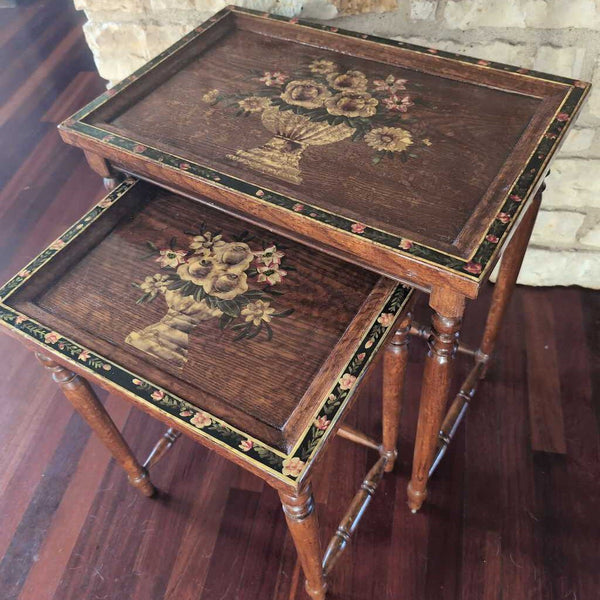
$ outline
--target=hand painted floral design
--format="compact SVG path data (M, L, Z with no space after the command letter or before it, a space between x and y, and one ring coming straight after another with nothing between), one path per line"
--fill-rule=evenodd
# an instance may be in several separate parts
M283 475L294 477L298 477L302 472L302 471L306 463L298 457L294 457L283 460L283 467L282 471Z
M212 422L211 417L206 413L202 411L198 411L191 419L190 422L197 427L200 428L208 427Z
M151 302L160 296L164 297L168 310L162 319L140 331L133 331L126 337L126 342L152 355L182 367L186 363L190 331L203 320L218 319L221 330L230 329L235 332L234 341L254 338L264 331L268 340L273 337L272 320L286 317L293 313L293 309L279 310L275 307L275 294L282 295L280 291L273 292L272 287L283 282L294 267L286 262L286 253L274 243L263 243L262 249L250 248L247 232L231 241L226 241L221 233L208 231L203 224L198 232L191 232L187 250L177 248L177 241L174 237L167 248L159 249L152 241L147 244L164 271L145 277L141 282L133 284L143 293L137 303Z
M345 68L329 59L316 59L289 73L278 71L259 72L252 78L263 85L250 91L227 94L212 89L203 96L204 101L212 105L219 103L235 110L237 116L254 114L260 116L263 126L275 136L261 147L239 150L226 157L277 178L298 184L302 182L300 160L306 147L336 143L347 139L353 142L364 140L374 151L373 164L377 165L385 158L390 159L399 158L404 162L418 157L418 151L425 151L433 143L425 136L425 125L409 114L417 104L426 105L417 92L418 88L405 79L397 77L393 74L379 74L372 81L361 71Z
M281 99L291 105L309 108L317 108L322 106L331 93L325 85L311 80L296 80L287 84L284 91L281 95Z

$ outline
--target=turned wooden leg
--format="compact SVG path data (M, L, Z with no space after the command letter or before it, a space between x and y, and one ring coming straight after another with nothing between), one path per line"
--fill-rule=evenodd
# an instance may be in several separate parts
M458 337L464 306L464 297L453 292L434 289L430 297L430 306L435 311L432 317L432 335L425 364L421 394L411 480L408 486L408 504L413 513L419 510L426 498L428 474L434 458L444 411L447 401L451 380L454 357L458 343Z
M307 484L297 495L280 492L279 493L288 526L295 545L306 580L305 585L307 593L314 600L325 600L327 587L322 566L322 556L317 516L315 512L314 501L310 484Z
M150 497L156 492L150 481L146 470L139 464L126 442L87 381L74 373L63 367L47 356L36 352L36 356L43 366L52 373L53 380L58 384L75 409L79 413L109 450L119 465L126 471L130 483L145 495Z
M515 286L525 253L542 199L543 186L537 193L503 255L483 336L478 355L480 361L486 362L493 352L503 319ZM481 371L481 376L485 377L486 367Z
M384 352L383 363L383 378L382 401L383 405L382 426L382 449L381 454L387 458L385 473L393 470L397 454L397 443L399 434L400 418L404 388L405 373L408 360L408 345L412 316L409 311L401 321L392 339L388 344Z

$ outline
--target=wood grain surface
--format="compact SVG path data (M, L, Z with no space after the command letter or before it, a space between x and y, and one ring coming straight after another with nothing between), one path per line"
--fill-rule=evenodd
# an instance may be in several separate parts
M517 289L499 339L494 362L463 428L431 483L429 501L419 516L411 516L404 499L409 475L424 345L416 340L411 346L397 470L384 478L352 545L333 573L329 587L333 599L500 600L586 599L595 597L600 584L597 562L600 428L600 296L581 289ZM213 600L305 599L294 551L276 492L224 459L182 437L152 476L163 493L156 501L143 499L127 482L118 466L71 408L30 352L12 339L2 335L0 345L3 366L0 378L0 589L5 600L157 600L196 597ZM1 279L6 279L56 237L104 193L99 177L88 169L80 152L61 143L51 123L43 119L64 89L79 76L75 101L81 105L101 91L103 82L89 74L94 68L80 29L83 19L68 0L50 0L0 12L0 49L5 65L29 57L1 85L7 98L19 93L18 109L3 128L0 167L4 183L0 206ZM528 407L546 402L529 391L528 357L526 322L537 343L556 350L551 376L558 379L566 454L533 451ZM375 455L342 439L334 441L313 482L323 534L328 537ZM163 432L163 426L101 390L99 396L140 457L151 448ZM379 429L379 373L374 374L349 421L375 437ZM468 304L463 329L465 342L478 342L490 293L485 288L480 302ZM45 62L68 32L76 28L79 34L56 68ZM43 76L33 91L22 91L23 82L39 69ZM458 356L458 377L466 375L471 361ZM553 317L553 328L545 327L545 314Z

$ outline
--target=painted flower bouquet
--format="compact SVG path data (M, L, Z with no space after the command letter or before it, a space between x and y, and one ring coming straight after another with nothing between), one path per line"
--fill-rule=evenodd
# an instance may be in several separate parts
M237 116L260 114L263 125L275 136L261 147L248 150L239 150L228 158L245 164L255 169L295 183L301 183L300 159L305 146L331 144L348 138L354 141L363 141L374 150L373 163L378 164L385 158L405 161L418 157L418 151L431 145L429 139L422 136L423 124L409 116L410 109L417 104L425 104L413 90L409 89L409 81L390 74L384 78L371 81L359 70L344 71L331 60L319 59L289 75L281 71L258 73L251 79L261 82L262 86L248 93L225 94L214 88L203 96L203 101L213 106L219 103L234 109Z
M281 311L272 306L275 298L284 293L273 288L282 282L294 268L285 262L285 253L274 244L263 245L262 249L252 250L248 243L253 239L245 232L230 242L225 241L220 233L210 233L203 224L199 231L189 233L192 237L187 249L177 249L177 241L174 237L167 248L158 248L153 242L147 242L151 252L147 258L154 257L161 267L161 272L147 277L140 283L132 284L143 293L136 303L152 302L159 296L165 297L168 313L159 321L139 331L133 331L126 337L126 342L148 353L181 366L187 361L188 341L189 332L202 321L216 318L222 330L229 328L235 332L234 341L255 338L264 331L268 340L273 338L272 320L289 316L294 312L292 308Z

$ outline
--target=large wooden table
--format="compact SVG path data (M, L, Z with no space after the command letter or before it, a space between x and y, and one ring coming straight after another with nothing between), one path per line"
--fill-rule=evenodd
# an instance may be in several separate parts
M131 174L216 207L344 259L425 291L433 310L432 327L414 326L412 331L429 339L409 497L410 508L417 511L425 499L427 478L444 451L487 366L516 279L541 200L541 189L550 164L591 87L587 83L282 17L227 7L61 125L63 139L84 149L90 165L113 186L122 173ZM480 348L465 348L457 342L466 298L475 299L500 257L504 256ZM474 356L474 367L443 420L456 349Z

